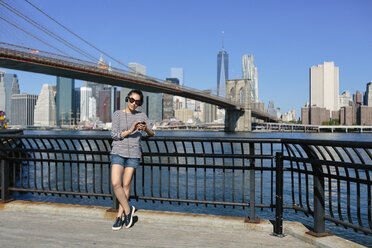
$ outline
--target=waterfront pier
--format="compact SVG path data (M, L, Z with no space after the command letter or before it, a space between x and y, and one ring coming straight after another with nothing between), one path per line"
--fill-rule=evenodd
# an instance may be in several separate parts
M39 203L20 201L15 201L5 204L0 204L0 247L7 247L34 247L121 247L125 246L140 247L291 247L295 248L302 247L339 247L343 248L350 247L364 247L336 236L330 236L319 239L305 233L309 229L297 222L284 222L284 229L287 235L281 238L272 235L272 223L267 220L261 220L258 224L245 223L243 218L181 213L158 211L138 210L134 217L135 222L132 228L115 231L111 230L112 221L116 214L103 207L81 206L64 204Z
M372 142L350 142L323 140L277 139L225 138L168 137L159 137L143 138L141 167L135 173L131 190L131 202L135 205L147 204L145 208L150 209L155 206L164 210L175 209L179 206L192 206L193 211L182 214L176 214L172 217L180 228L189 221L184 215L200 223L200 219L209 218L212 222L206 225L214 228L216 223L226 222L220 231L210 229L215 233L231 231L229 221L235 219L238 226L258 226L271 220L268 233L272 234L278 239L292 233L286 226L289 216L299 215L307 230L303 232L303 236L312 236L311 243L343 235L354 242L366 245L371 240L372 230L371 189L372 155ZM0 134L1 186L1 200L8 203L0 205L3 210L9 211L17 204L12 199L17 199L23 195L34 196L36 200L45 195L49 201L59 201L63 199L81 199L82 204L90 204L99 199L106 199L111 202L104 212L109 216L108 208L115 212L119 205L112 192L110 180L110 162L111 138L107 135L44 135ZM79 212L79 206L65 210L58 207L40 212L53 216L59 212L70 213ZM169 219L168 215L162 212L159 223ZM27 203L24 209L32 209L31 205L43 205ZM223 217L211 217L218 211ZM194 215L195 213L204 213L210 217ZM113 217L108 217L111 221L108 225L110 230ZM87 209L97 208L90 205Z

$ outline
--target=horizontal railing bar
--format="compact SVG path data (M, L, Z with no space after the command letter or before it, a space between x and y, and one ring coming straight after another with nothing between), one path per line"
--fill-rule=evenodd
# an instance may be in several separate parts
M295 144L314 145L325 146L342 147L361 148L365 148L372 149L372 142L364 141L366 142L360 141L350 141L336 140L338 141L332 140L327 140L307 139L291 139L284 138L280 139L281 143L286 144Z
M348 176L344 176L335 174L330 174L326 172L323 172L324 177L328 179L329 178L334 179L338 179L344 181L348 181L356 183L360 183L368 185L372 185L372 181L366 179L360 178L356 178ZM308 175L313 176L313 172L310 170L306 170L294 168L293 169L287 168L286 171L290 171Z
M38 193L47 194L56 194L71 195L86 196L101 197L105 197L112 198L112 194L97 193L83 192L62 191L50 190L45 190L31 189L21 188L9 187L8 189L9 191L22 192Z
M251 159L272 159L275 157L272 155L255 155L243 154L239 154L233 153L235 154L231 154L225 153L227 154L223 154L215 153L217 154L207 153L204 154L200 153L179 153L181 152L173 153L156 153L156 155L153 154L155 153L143 152L143 156L146 157L164 157L168 156L177 157L185 157L206 158L230 158Z
M11 160L20 161L26 161L41 162L48 163L46 162L53 163L67 163L86 164L109 164L112 162L108 161L92 160L82 161L82 160L64 159L52 159L34 158L14 158L10 157ZM9 160L9 157L8 158Z
M296 162L301 162L311 164L324 165L337 167L350 168L364 170L372 170L372 165L362 164L353 163L345 162L334 161L328 160L320 160L305 158L296 158L288 156L283 156L283 160L286 160Z
M141 165L149 167L162 167L181 168L196 168L205 169L203 168L210 169L219 169L217 170L224 169L243 170L249 170L253 169L253 167L249 165L243 166L236 166L216 165L212 165L200 164L202 165L196 164L184 164L178 163L180 164L168 163L170 164L162 163L144 163ZM275 168L267 167L259 167L255 166L254 169L258 171L271 171L275 170Z
M372 234L372 230L370 229L368 229L362 226L358 226L348 222L343 221L333 218L329 216L324 216L324 219L331 221L337 224L338 224L351 228L359 230L367 234Z
M66 150L62 150L56 149L58 150L52 149L39 149L19 148L5 148L1 151L14 152L34 153L49 153L51 152L57 154L63 154L67 153L74 154L79 154L98 155L109 155L110 153L110 151L102 151L98 150L94 151L84 151Z

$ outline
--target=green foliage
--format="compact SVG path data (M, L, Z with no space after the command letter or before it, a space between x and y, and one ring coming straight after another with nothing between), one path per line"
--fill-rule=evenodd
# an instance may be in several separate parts
M333 125L331 126L336 125L340 125L340 123L339 119L333 119L329 121L326 121L322 122L322 125Z

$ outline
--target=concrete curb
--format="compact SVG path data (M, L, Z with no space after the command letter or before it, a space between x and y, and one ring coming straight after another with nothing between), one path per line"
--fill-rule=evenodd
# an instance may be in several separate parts
M210 226L234 229L241 229L261 231L269 233L273 233L273 224L268 220L261 220L259 224L248 223L244 223L244 218L208 215L202 214L195 214L161 211L139 210L135 214L145 223L158 223L156 222L175 224L179 224L191 226ZM95 218L99 218L114 219L117 213L108 211L110 208L103 207L67 204L22 201L18 200L5 203L0 203L0 210L4 211L19 212L24 212L55 215L80 216ZM309 231L305 226L298 222L283 222L284 233L321 248L331 248L335 247L346 248L360 248L365 247L354 242L343 239L337 236L330 236L317 238L305 233Z

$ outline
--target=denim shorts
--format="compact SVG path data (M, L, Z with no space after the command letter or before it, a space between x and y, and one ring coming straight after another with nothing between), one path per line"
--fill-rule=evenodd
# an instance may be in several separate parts
M140 159L138 158L129 158L123 157L119 155L115 154L111 154L110 158L111 162L111 166L115 164L116 164L120 165L124 167L127 167L138 168L136 167L140 165Z

